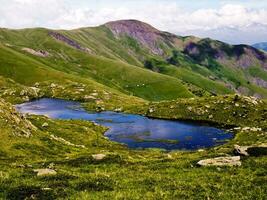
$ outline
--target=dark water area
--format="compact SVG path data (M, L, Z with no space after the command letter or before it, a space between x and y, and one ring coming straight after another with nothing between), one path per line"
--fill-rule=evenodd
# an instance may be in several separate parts
M224 143L228 140L233 138L233 134L217 128L205 125L203 123L193 122L187 122L167 120L153 119L138 115L112 112L108 111L99 113L89 112L82 108L81 104L79 102L48 98L45 98L17 105L16 107L19 112L38 115L44 115L54 119L78 119L91 121L109 128L109 129L105 134L110 140L125 144L130 148L160 148L168 150L180 149L191 150L216 146Z

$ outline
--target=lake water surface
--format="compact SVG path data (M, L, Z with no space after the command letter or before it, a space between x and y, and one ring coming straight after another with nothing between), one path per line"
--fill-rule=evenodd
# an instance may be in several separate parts
M42 99L18 105L16 107L19 112L24 113L40 115L45 115L51 118L58 119L77 119L88 120L107 127L110 129L105 134L110 140L125 144L130 148L162 148L167 150L182 149L193 150L215 146L224 143L225 140L233 138L233 134L220 129L195 122L194 123L188 122L166 120L152 119L139 115L119 113L109 111L98 113L92 112L88 112L82 108L79 102L47 98Z

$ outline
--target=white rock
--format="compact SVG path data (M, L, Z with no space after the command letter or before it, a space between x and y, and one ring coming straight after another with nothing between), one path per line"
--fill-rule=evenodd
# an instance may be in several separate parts
M104 154L96 154L91 156L96 160L102 160L107 156Z
M45 122L42 126L43 127L48 127L49 125L49 124Z
M35 169L34 172L37 173L37 176L41 176L52 175L56 175L57 173L55 170L51 169Z
M200 160L197 164L201 166L241 166L240 156L234 156L232 157L222 157L212 158L210 159Z
M234 146L235 152L236 153L243 156L249 156L248 152L247 151L249 147L247 146L242 146L242 147L238 145L236 145Z

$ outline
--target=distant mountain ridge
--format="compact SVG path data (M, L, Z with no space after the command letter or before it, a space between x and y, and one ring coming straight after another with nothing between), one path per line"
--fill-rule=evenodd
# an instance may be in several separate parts
M122 37L126 35L133 38L145 47L150 49L151 53L159 55L168 55L168 48L172 48L182 50L186 54L194 58L199 60L203 60L208 57L211 57L219 61L223 59L229 59L234 57L238 63L241 67L245 67L253 65L253 63L248 63L249 61L242 60L242 55L249 55L254 56L264 67L267 56L253 47L246 45L229 45L225 43L218 41L210 39L202 39L194 37L180 37L176 35L166 32L162 32L147 24L136 20L119 20L121 21L110 22L105 24L112 32L116 37Z
M133 20L121 20L107 23L97 27L82 28L73 30L52 30L40 28L16 30L0 29L0 75L10 78L23 84L34 84L30 80L17 76L24 73L26 67L32 66L28 76L33 78L36 67L42 66L43 70L55 70L59 73L71 74L77 78L81 77L92 80L107 87L120 91L127 95L134 95L149 100L166 100L185 97L239 93L263 98L267 96L267 54L249 45L231 45L208 38L203 39L192 36L184 37L161 31L144 22ZM43 80L50 79L52 75L47 75Z
M267 51L267 42L261 42L263 43L259 43L252 45L252 46L258 49L260 49L266 51Z

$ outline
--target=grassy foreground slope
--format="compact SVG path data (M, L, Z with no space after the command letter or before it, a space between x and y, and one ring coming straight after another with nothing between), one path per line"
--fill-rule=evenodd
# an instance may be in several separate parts
M191 152L181 151L168 152L157 150L131 150L122 145L107 140L103 135L105 128L89 122L68 120L53 120L40 116L29 116L25 119L16 114L10 104L0 100L0 109L5 112L6 116L0 118L1 141L0 160L0 199L23 199L27 198L44 199L182 199L264 199L267 193L266 180L266 156L250 156L242 159L242 165L238 167L198 167L197 162L202 159L220 156L234 155L233 150L234 144L245 145L258 145L266 142L266 109L266 103L240 97L228 96L227 98L217 97L208 102L211 108L207 108L207 100L201 99L195 99L198 104L191 100L185 100L152 104L146 108L148 112L155 117L176 118L192 118L182 109L185 103L185 108L192 106L192 112L202 110L208 110L207 114L203 115L203 120L207 120L205 115L213 115L216 122L226 125L234 125L224 119L229 117L230 121L234 110L224 110L222 114L220 107L229 106L237 107L235 104L242 104L247 107L238 109L240 113L246 111L250 118L237 118L234 122L242 129L237 129L235 139L224 145L214 148ZM57 172L53 175L38 176L34 170L46 168ZM255 126L263 130L247 131L246 126ZM105 155L104 159L97 160L92 156L100 153ZM25 129L29 130L30 134L13 134ZM251 122L265 116L257 125ZM10 118L7 126L6 118ZM219 110L213 110L214 105ZM219 117L221 113L225 118ZM151 114L151 108L155 109ZM170 112L169 107L173 108Z

